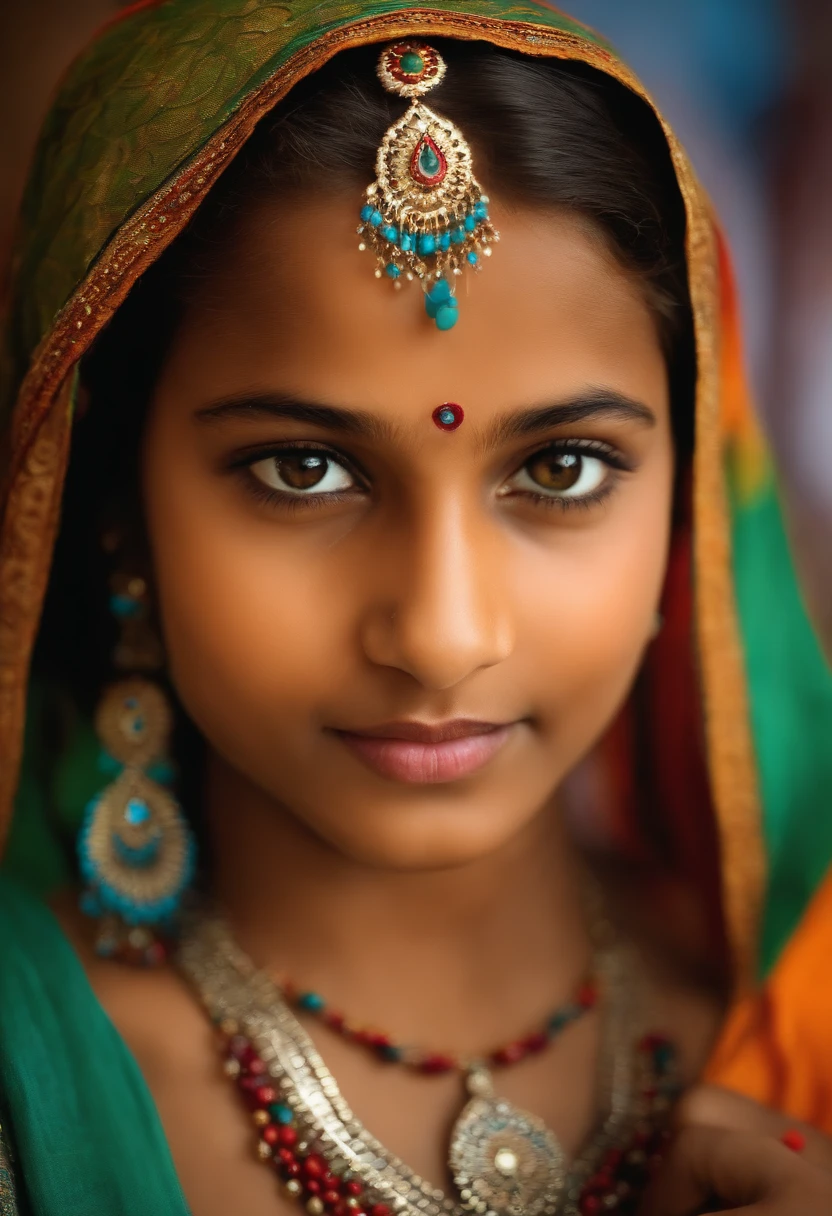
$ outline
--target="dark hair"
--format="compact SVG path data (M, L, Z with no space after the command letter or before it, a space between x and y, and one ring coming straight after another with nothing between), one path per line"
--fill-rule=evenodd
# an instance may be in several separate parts
M108 674L115 629L108 615L107 573L99 542L108 512L124 509L125 487L138 513L138 459L145 408L184 307L210 275L217 258L256 202L302 191L342 189L355 192L357 213L362 188L373 179L376 150L388 125L402 113L403 101L384 92L375 77L377 46L343 52L302 83L261 123L183 233L138 283L83 363L82 378L90 409L76 424L63 520L37 656L51 679L61 679L82 705L89 706ZM685 256L685 212L664 136L650 108L623 85L581 63L526 57L488 44L435 40L449 66L446 78L430 97L430 104L458 125L472 145L478 177L490 193L528 207L574 211L594 223L619 263L636 277L655 318L670 374L676 447L683 462L692 447L694 356Z

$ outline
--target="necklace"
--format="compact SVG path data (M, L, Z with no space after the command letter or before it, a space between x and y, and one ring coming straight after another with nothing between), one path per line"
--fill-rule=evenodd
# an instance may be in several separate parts
M632 989L624 981L633 963L620 948L599 955L598 973L607 1006L598 1079L598 1104L602 1114L591 1140L571 1165L553 1134L542 1121L497 1096L486 1061L470 1063L466 1080L469 1098L453 1129L448 1160L457 1195L450 1197L414 1173L387 1149L355 1118L320 1055L272 979L257 969L235 942L223 920L214 914L196 913L186 925L179 949L178 963L217 1027L227 1075L233 1079L257 1129L257 1155L278 1175L286 1195L303 1202L311 1216L589 1216L609 1211L631 1213L664 1141L667 1113L677 1090L672 1043L662 1036L635 1034Z
M469 1072L475 1067L482 1068L483 1062L490 1068L504 1068L520 1062L528 1056L542 1052L571 1025L596 1006L599 998L599 989L594 976L590 974L582 979L571 1000L551 1013L534 1032L494 1048L477 1057L468 1059L449 1052L427 1051L417 1047L398 1043L389 1035L367 1026L361 1026L347 1020L341 1012L331 1008L319 993L300 989L287 978L273 978L273 982L285 1003L315 1016L346 1039L366 1048L371 1054L385 1062L399 1064L425 1075L437 1075L453 1071Z

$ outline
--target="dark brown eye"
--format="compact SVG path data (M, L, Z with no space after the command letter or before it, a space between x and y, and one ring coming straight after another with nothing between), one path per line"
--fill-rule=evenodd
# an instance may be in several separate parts
M579 482L582 471L583 458L575 453L561 452L550 452L539 454L526 464L526 468L532 480L543 489L562 493L571 489Z
M355 484L352 475L340 464L326 453L312 450L298 450L297 452L289 451L260 460L250 466L252 474L269 487L282 493L302 496L307 491L318 493L333 493L352 488Z
M590 454L553 448L549 448L534 454L513 476L507 484L507 492L523 491L553 498L574 499L589 497L601 487L611 472L611 466L609 462Z

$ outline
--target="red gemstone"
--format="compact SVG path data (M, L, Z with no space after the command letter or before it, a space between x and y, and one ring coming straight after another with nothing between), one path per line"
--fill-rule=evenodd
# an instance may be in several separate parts
M361 1183L355 1180L350 1180L345 1183L344 1188L345 1193L349 1196L356 1197L361 1195L363 1188Z
M269 1106L277 1101L277 1092L270 1086L260 1086L256 1091L256 1096L261 1105L265 1107Z
M538 1032L527 1037L523 1042L526 1051L531 1054L535 1054L544 1050L548 1045L550 1041L549 1036L543 1032Z
M501 1066L508 1066L516 1063L523 1059L526 1053L524 1043L520 1042L516 1042L507 1045L493 1053L492 1059L495 1064Z
M275 1124L269 1124L262 1129L261 1134L264 1141L268 1144L273 1147L279 1144L279 1127Z
M295 1155L291 1149L287 1147L280 1147L277 1151L277 1156L279 1160L285 1164L288 1164L296 1160Z
M322 1176L322 1182L326 1190L334 1192L338 1192L341 1185L341 1180L338 1175L331 1172L328 1172Z
M311 1154L303 1161L303 1168L305 1175L309 1178L321 1179L328 1173L326 1160L318 1154Z
M456 1068L456 1062L451 1056L439 1054L432 1054L426 1056L420 1061L419 1070L424 1073L430 1075L434 1075L451 1071Z
M334 1190L325 1190L321 1196L322 1200L327 1207L334 1207L341 1203L341 1199L340 1194Z
M391 1210L386 1204L374 1204L369 1210L369 1216L392 1216Z
M310 1195L317 1196L321 1194L322 1188L320 1181L316 1178L306 1178L304 1184L307 1191Z
M296 1129L290 1126L283 1125L278 1128L278 1141L283 1147L291 1148L297 1143L298 1137L298 1133Z
M299 1176L301 1172L301 1167L299 1161L294 1160L286 1163L283 1168L283 1172L287 1178L295 1178Z

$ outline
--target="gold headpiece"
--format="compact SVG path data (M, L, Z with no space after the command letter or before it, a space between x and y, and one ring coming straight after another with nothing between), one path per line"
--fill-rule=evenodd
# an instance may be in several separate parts
M473 173L471 151L459 128L418 100L443 80L447 65L435 49L417 42L400 42L382 51L377 76L388 91L412 100L409 109L387 131L377 153L376 180L368 187L360 218L361 249L371 248L377 258L376 277L388 276L399 289L403 279L419 279L425 293L425 309L441 331L454 327L458 316L454 279L467 267L479 271L482 257L491 255L491 244L500 239L488 218L488 201Z

